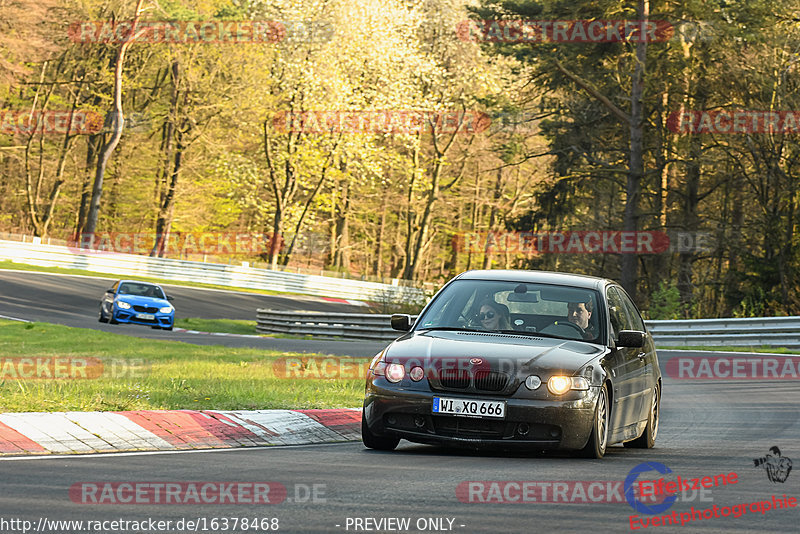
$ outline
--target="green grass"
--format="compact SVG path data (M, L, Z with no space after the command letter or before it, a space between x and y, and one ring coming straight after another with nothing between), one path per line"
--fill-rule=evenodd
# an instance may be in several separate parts
M658 350L682 350L705 351L743 352L765 353L782 354L800 354L800 351L782 347L768 347L764 346L760 347L750 347L736 346L732 347L726 346L672 346L668 347L659 347Z
M311 355L218 346L199 346L173 341L147 340L93 330L74 328L44 323L24 323L0 320L0 412L168 409L292 409L356 407L362 403L364 383L362 378L332 379L287 379L276 376L276 359L285 357L307 358ZM85 369L61 367L62 374L83 372L88 378L16 378L21 367L19 358L31 359L57 358L84 365ZM369 359L341 358L364 365ZM101 364L86 366L86 362Z
M256 329L256 321L246 320L214 319L188 318L179 318L175 320L174 327L207 332L213 332L237 334L257 334Z
M16 263L9 260L2 260L0 263L0 269L32 271L33 272L44 272L73 275L78 275L115 280L124 278L126 276L95 272L78 269L72 269L56 267L47 267ZM158 278L135 276L131 275L130 278L155 283L162 285L181 286L217 289L240 292L270 295L294 294L290 292L284 292L227 286L194 282L162 279Z

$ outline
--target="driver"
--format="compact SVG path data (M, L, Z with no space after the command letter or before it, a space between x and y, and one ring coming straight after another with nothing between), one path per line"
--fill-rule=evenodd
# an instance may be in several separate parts
M573 324L580 327L583 331L584 339L592 339L597 336L594 330L594 326L589 324L593 311L593 302L591 298L585 302L572 302L568 303L568 321Z

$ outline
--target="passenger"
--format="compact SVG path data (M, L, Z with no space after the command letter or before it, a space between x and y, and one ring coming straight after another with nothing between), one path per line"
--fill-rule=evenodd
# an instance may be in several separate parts
M487 330L511 330L510 313L506 306L498 303L488 298L481 303L480 310L478 314L478 318L482 327Z

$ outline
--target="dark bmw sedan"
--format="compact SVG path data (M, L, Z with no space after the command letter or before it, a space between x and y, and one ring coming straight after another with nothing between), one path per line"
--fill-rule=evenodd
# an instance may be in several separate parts
M413 326L410 315L393 315L392 327L407 332L375 357L368 373L362 423L362 439L367 448L393 450L401 440L451 446L571 450L584 457L601 458L610 444L621 443L628 447L653 448L658 430L661 388L661 376L653 341L634 303L620 285L608 279L548 272L495 270L462 272L442 288L420 314Z

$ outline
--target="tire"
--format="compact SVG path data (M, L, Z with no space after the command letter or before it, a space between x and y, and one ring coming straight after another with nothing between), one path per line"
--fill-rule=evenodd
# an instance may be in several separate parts
M109 321L108 319L103 312L101 307L101 309L99 313L98 321L101 323L108 323Z
M109 324L116 325L120 323L113 318L113 314L109 319Z
M596 405L592 426L592 431L585 447L579 452L579 456L587 458L598 459L602 458L605 454L608 442L608 436L610 417L610 408L608 398L607 385L603 384L600 389Z
M170 327L163 327L162 329L167 331L171 331L173 330L173 326L168 326Z
M648 416L648 422L641 436L631 441L623 443L624 446L630 448L653 448L657 437L660 414L660 389L657 384L653 392L653 396Z
M399 443L400 438L384 437L375 436L369 429L369 428L362 413L362 443L368 448L378 450L390 451L395 449Z

